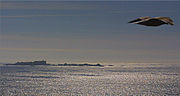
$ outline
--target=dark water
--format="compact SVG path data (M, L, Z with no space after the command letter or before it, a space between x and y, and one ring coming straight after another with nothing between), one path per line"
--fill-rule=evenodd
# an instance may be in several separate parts
M169 96L180 96L180 68L179 64L173 64L175 65L169 64L122 64L118 66L96 67L74 67L40 66L0 66L0 96L59 96L121 96L119 95L126 96L134 95L139 96L164 96L162 95Z

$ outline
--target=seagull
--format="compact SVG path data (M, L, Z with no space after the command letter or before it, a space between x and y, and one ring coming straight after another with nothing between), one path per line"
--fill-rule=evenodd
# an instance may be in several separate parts
M174 25L173 20L169 17L152 17L154 18L147 16L143 17L141 17L137 19L130 21L127 23L141 24L139 25L150 26L159 26L165 24L167 24Z

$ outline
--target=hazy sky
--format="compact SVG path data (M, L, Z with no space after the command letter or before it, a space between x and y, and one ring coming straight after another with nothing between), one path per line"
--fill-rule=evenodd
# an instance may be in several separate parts
M15 1L12 0L8 2L0 2L0 50L0 62L8 62L27 61L40 60L44 59L51 63L80 62L110 63L127 62L157 62L161 63L168 62L174 63L180 62L180 24L179 20L180 16L180 1L130 1L96 2L98 1L90 2L61 2L63 1L49 2L35 1L31 2ZM144 16L149 16L153 17L160 16L167 16L172 18L175 24L174 26L164 25L157 27L149 27L126 23L129 21Z

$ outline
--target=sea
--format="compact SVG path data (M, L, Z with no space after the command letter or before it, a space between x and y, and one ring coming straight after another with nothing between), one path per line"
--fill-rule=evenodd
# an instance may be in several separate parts
M39 66L17 65L0 65L0 96L180 96L180 64L167 64L155 63L157 64L149 63L123 63L118 65L101 67L95 66L43 66L37 65Z

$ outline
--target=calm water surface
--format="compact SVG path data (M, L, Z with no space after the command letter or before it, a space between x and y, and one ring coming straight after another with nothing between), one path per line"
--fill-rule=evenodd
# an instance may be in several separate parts
M24 66L0 65L0 96L121 96L133 96L131 95L143 96L141 95L148 96L179 96L180 94L180 65L178 64L121 64L118 66L92 67L74 67L66 66L68 67L58 66Z

